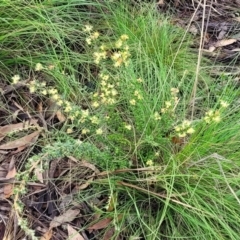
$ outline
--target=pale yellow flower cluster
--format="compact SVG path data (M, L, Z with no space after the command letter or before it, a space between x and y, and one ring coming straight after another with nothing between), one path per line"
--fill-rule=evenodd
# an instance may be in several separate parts
M133 127L129 124L125 123L124 128L130 131L132 128Z
M28 86L30 93L33 93L37 91L43 92L41 91L46 91L46 82L42 81L44 82L40 82L36 80L33 80L29 82L28 85Z
M113 53L111 57L111 58L113 62L113 66L115 67L119 67L123 65L123 63L126 67L129 63L129 59L130 55L127 45L126 47L124 47L123 51L118 51Z
M173 112L177 105L179 101L179 97L178 99L177 95L179 91L177 88L171 88L171 99L169 101L165 101L164 107L161 109L161 113Z
M134 91L132 95L134 96L129 100L130 105L131 105L135 106L139 100L142 100L143 98L141 90L140 89L138 90L132 90ZM134 87L135 89L135 85L133 84L131 84L130 87ZM142 83L142 79L139 78L139 81L140 79Z
M138 100L142 100L143 98L141 94L138 90L135 90L134 95L135 96L136 96Z
M12 84L17 84L20 80L20 76L19 75L15 75L11 78L12 80Z
M230 104L223 100L220 100L220 104L223 108L227 108L229 105Z
M93 26L89 25L85 25L85 28L84 26L83 31L88 33L89 35L86 39L87 44L90 45L93 43L91 42L95 40L99 37L100 33L98 31L92 32L93 28Z
M116 98L118 94L118 92L116 89L116 87L109 75L101 73L99 76L101 80L100 83L100 88L98 92L93 95L93 98L92 107L96 108L100 106L100 104L105 105L112 105L116 103Z
M161 117L159 113L157 112L156 111L153 115L153 119L156 121L162 120L161 119Z
M136 81L139 83L143 83L143 79L142 78L138 78Z
M212 110L209 110L209 111L205 113L205 115L204 119L206 123L216 122L217 123L221 121L220 113L219 110L214 110L216 111Z
M192 128L194 127L191 127L191 122L187 120L185 120L179 125L175 126L175 130L178 136L181 137L186 137L188 133L189 134L192 134L196 131Z
M35 67L35 71L40 71L44 69L43 65L41 63L37 63Z
M94 61L96 64L99 64L102 59L106 59L107 57L107 52L105 51L101 51L99 52L95 52L93 53Z
M151 159L148 159L146 163L147 166L153 166L154 163L153 162Z

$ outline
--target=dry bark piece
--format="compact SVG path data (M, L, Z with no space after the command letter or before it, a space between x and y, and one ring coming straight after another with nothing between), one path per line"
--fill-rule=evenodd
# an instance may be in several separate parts
M230 39L223 39L219 41L218 40L215 44L215 47L222 47L230 45L236 42L238 40L236 39L232 39L234 38Z
M52 229L50 229L45 233L44 234L40 239L41 240L51 240L53 232L52 233Z
M67 228L68 232L69 239L74 240L85 240L73 227L68 224Z
M80 210L76 209L74 210L70 209L66 211L66 212L59 216L53 218L53 219L50 223L50 229L60 226L64 223L73 221L80 212Z
M9 162L8 172L5 178L6 179L11 179L15 177L17 172L15 166L15 159L16 158L12 157L10 163ZM4 185L3 190L5 200L6 199L10 197L13 193L13 184L8 184Z

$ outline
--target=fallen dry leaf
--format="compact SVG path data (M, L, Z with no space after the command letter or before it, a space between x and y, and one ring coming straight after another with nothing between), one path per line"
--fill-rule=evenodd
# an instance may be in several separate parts
M238 40L236 39L223 39L219 41L218 40L215 44L215 47L221 47L230 45L236 42Z
M13 184L7 184L3 186L5 187L3 189L4 197L6 199L10 197L13 193Z
M112 239L113 236L115 232L115 228L114 227L109 229L105 232L105 233L103 237L103 240L107 240Z
M41 131L36 131L32 133L19 139L9 142L5 144L0 145L0 149L4 150L8 150L17 148L21 148L21 147L25 146L25 147L35 142L36 138L39 136L40 132Z
M164 0L159 0L157 3L157 5L162 6L166 5L165 4Z
M54 228L55 227L61 226L64 223L73 221L80 212L80 210L76 209L74 210L70 209L66 211L66 212L59 216L53 218L53 219L50 223L50 229Z
M14 178L17 172L15 166L15 159L16 158L12 157L10 163L9 162L8 172L5 178L5 179L9 179ZM13 184L8 184L4 185L3 190L5 200L6 199L10 197L13 193Z
M88 230L97 230L102 229L108 227L110 223L111 223L113 219L111 218L107 218L103 219L89 227L88 226Z
M82 190L87 188L93 180L93 178L99 174L101 172L95 167L96 166L86 161L82 161L79 165L81 167L85 167L91 169L94 173L90 176L88 176L88 180L84 183L80 184L82 185L77 185L74 189L74 191L77 191ZM69 159L75 162L77 162L79 161L75 158L71 156L68 156Z
M66 120L66 118L63 113L59 110L56 112L56 115L60 123L67 121Z
M43 173L41 169L40 168L39 169L37 165L36 168L34 170L35 175L38 180L42 183L44 183L43 178Z
M42 240L51 240L52 234L52 230L50 229L39 239Z
M8 134L19 131L27 129L32 125L36 125L38 120L36 119L30 119L32 120L23 123L11 124L1 127L0 128L0 141Z
M84 239L73 227L68 224L67 228L68 232L69 240L84 240Z

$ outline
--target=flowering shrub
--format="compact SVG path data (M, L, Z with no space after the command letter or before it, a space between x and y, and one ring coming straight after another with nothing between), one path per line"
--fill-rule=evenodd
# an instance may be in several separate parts
M86 25L83 30L87 35L86 42L90 47L89 51L93 50L92 60L100 70L96 80L97 84L95 91L89 95L90 105L88 108L83 108L67 100L53 87L48 86L46 82L41 82L36 79L29 82L28 87L31 94L36 92L52 99L59 107L66 116L69 122L69 126L66 130L67 135L75 132L74 128L80 132L80 136L87 137L91 137L95 135L99 142L99 136L103 144L109 145L108 141L113 140L113 135L120 136L122 142L129 142L129 147L135 151L139 148L138 157L142 163L150 166L160 164L159 160L159 152L161 152L161 143L164 141L171 145L171 137L177 136L180 138L190 138L195 132L195 122L206 122L207 124L218 123L221 121L221 112L230 105L225 101L221 100L219 101L221 108L218 110L211 110L207 111L202 119L192 121L184 119L181 121L176 110L181 100L179 96L179 89L175 87L170 87L167 99L159 99L155 107L151 101L151 95L149 95L144 79L140 76L136 74L128 74L132 68L128 42L129 38L126 34L121 35L114 43L101 43L101 34L93 29L92 25ZM50 70L40 63L36 63L35 71ZM19 75L12 76L12 84L16 84L21 80ZM123 143L123 149L119 152L129 151ZM165 136L165 132L170 132L169 136ZM112 151L116 151L115 146L112 146ZM144 145L149 146L147 152ZM171 148L167 150L171 155ZM127 159L124 164L129 165ZM121 143L117 148L121 147ZM146 155L143 159L142 155Z

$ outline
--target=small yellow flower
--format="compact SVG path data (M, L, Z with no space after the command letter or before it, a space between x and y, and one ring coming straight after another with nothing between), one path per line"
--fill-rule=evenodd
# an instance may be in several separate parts
M70 115L68 118L72 121L76 118L75 117L74 115Z
M165 101L165 105L167 109L168 108L172 105L170 101Z
M35 67L35 71L40 71L44 69L43 65L41 63L37 63Z
M88 45L92 45L91 44L92 39L89 37L85 39L87 40L86 41Z
M90 130L86 128L82 129L81 133L84 134L86 134L90 132Z
M186 137L186 133L184 132L182 133L178 133L178 136L182 138L185 137Z
M159 157L160 156L160 152L158 151L157 152L156 151L154 155L156 156L154 157Z
M54 100L56 100L60 99L60 96L58 94L55 94L50 97Z
M133 127L129 124L127 124L124 126L127 130L131 130L132 128Z
M149 159L148 161L147 159L146 165L151 166L153 166L153 161Z
M134 94L136 97L139 93L139 91L137 90L135 90Z
M196 131L192 128L189 128L187 131L188 134L192 134Z
M103 52L104 51L106 50L106 46L104 44L100 46L100 48Z
M72 109L72 107L70 106L66 106L64 110L66 112L70 112Z
M114 63L114 67L120 67L122 63L122 58L120 58Z
M115 96L119 93L114 89L112 89L111 92L112 96Z
M62 106L63 104L63 100L59 99L56 103L58 106Z
M43 90L42 91L41 93L44 95L47 95L47 90L45 89Z
M103 130L100 128L96 130L96 134L98 135L102 135L103 134Z
M125 52L121 52L123 53L121 54L124 61L128 60L127 59L130 55L131 54L127 51L123 51Z
M114 52L111 58L115 61L116 61L121 57L121 53L117 52Z
M112 84L108 84L107 87L111 89L115 86Z
M29 88L30 93L34 93L36 89L34 85L30 85Z
M155 112L154 115L154 120L156 121L161 120L161 118L158 112Z
M175 126L175 130L178 132L182 130L181 129L179 126Z
M217 115L218 116L213 117L212 119L214 122L219 123L221 121L221 117Z
M106 88L102 90L104 91L106 96L109 96L110 95L110 91Z
M103 86L106 86L107 84L105 80L102 80L100 84Z
M120 48L121 47L123 43L121 39L119 39L115 44L116 49L117 48Z
M109 75L103 75L102 78L103 80L107 81L109 79Z
M99 122L100 122L98 117L94 116L90 118L91 122L94 124L99 124Z
M74 114L75 116L76 117L77 117L81 115L81 113L78 109L77 112L76 110Z
M13 84L17 84L19 82L20 78L20 76L18 75L14 75L12 78L13 83L12 81Z
M46 86L46 82L44 81L40 83L41 88L42 87L45 87Z
M161 110L161 113L165 113L166 111L165 107L164 109L163 107Z
M136 105L136 100L134 99L132 99L129 101L131 105Z
M229 105L230 104L225 101L221 100L220 99L220 104L223 108L227 108Z
M49 94L53 95L58 93L57 89L50 88L48 91Z
M53 70L55 67L56 66L52 64L51 63L48 67L49 70Z
M99 36L100 35L99 32L95 31L97 32L94 32L91 36L92 39L97 39Z
M67 131L68 134L70 134L74 131L73 130L72 128L68 128Z
M128 35L126 34L123 34L123 36L122 34L120 38L122 38L120 39L124 41L129 39Z
M93 28L93 26L91 25L85 25L85 27L83 29L84 32L90 32Z
M112 98L109 98L107 102L109 102L107 103L111 105L115 104L116 101Z
M95 101L95 102L92 103L92 107L96 108L99 107L99 103Z
M182 124L183 128L189 127L191 124L191 122L187 120L184 120Z
M206 116L205 115L204 120L206 123L210 123L210 117Z
M176 95L179 91L179 89L177 88L171 88L171 93L172 95Z
M138 78L137 81L137 82L142 83L143 83L143 79L142 78Z
M85 118L89 116L89 110L87 108L86 110L82 110L81 113L83 118Z

